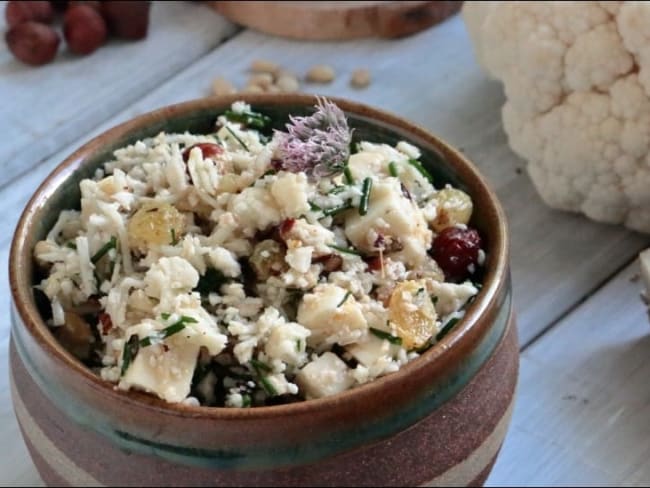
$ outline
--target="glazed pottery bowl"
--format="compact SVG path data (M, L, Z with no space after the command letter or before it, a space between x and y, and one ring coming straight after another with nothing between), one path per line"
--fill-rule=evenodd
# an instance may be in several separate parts
M95 375L59 345L42 319L32 290L35 278L32 254L35 243L44 237L62 209L79 207L79 180L89 176L119 147L164 131L211 132L216 116L240 98L283 124L288 114L307 113L317 100L308 95L239 95L232 97L204 99L167 107L131 120L99 136L72 154L45 180L29 202L19 222L11 247L10 272L12 299L11 381L14 407L26 443L44 482L54 485L369 485L480 485L488 475L502 443L511 416L518 369L518 347L511 305L506 221L501 206L473 165L452 147L422 129L389 114L353 102L333 99L346 113L356 138L393 144L406 139L421 148L424 162L433 174L438 187L448 182L471 194L475 208L471 224L481 232L487 252L486 269L482 290L463 318L441 342L397 372L335 396L291 404L245 409L208 408L166 403L145 393L118 391Z

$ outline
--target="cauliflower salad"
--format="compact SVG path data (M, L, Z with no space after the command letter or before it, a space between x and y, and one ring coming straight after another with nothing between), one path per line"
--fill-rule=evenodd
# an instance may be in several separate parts
M34 257L41 273L35 293L47 297L47 324L64 347L118 389L146 391L170 403L224 407L252 407L287 403L333 395L398 370L440 340L458 321L479 290L485 256L479 233L469 226L473 203L466 193L447 184L436 187L417 147L403 140L394 146L366 141L354 142L344 113L331 101L320 99L310 116L289 117L284 130L271 130L273 120L240 101L217 117L214 134L164 133L119 149L91 178L80 181L80 210L63 210L44 240L35 245Z

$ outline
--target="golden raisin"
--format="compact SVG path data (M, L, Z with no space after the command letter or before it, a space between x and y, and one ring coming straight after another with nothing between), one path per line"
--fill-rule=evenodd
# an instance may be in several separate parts
M128 223L128 231L130 246L135 249L143 251L153 246L168 245L173 245L181 238L185 231L185 218L175 207L167 203L159 202L148 202L143 205L130 219Z
M426 290L425 280L410 280L399 283L392 292L389 303L389 320L395 326L397 335L401 338L403 347L408 350L419 348L425 345L430 338L437 332L436 320L437 316L435 309Z
M473 207L472 201L469 195L462 191L454 188L444 188L436 193L434 199L437 205L437 215L435 219L432 223L432 227L437 233L448 227L454 226L457 224L467 224L471 218Z

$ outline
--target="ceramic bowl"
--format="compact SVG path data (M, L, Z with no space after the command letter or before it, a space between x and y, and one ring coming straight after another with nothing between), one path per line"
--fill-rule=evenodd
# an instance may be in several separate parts
M486 479L502 444L511 416L518 369L518 346L511 306L506 219L499 202L471 162L439 138L395 116L354 102L333 99L346 113L357 138L390 143L405 139L422 148L423 159L439 185L449 182L469 193L474 201L473 225L483 234L487 256L484 286L464 317L441 342L397 372L336 396L290 404L249 409L210 408L168 404L144 393L118 391L92 373L57 343L40 316L32 289L35 272L31 257L35 243L44 237L62 209L79 207L78 181L93 174L114 149L163 131L209 132L217 116L236 99L245 99L256 109L286 121L286 114L306 113L315 103L315 98L307 95L239 95L232 97L203 99L167 107L138 117L93 139L61 163L37 190L20 218L11 247L10 276L12 297L11 384L14 407L28 449L45 483L52 485L280 485L478 485Z

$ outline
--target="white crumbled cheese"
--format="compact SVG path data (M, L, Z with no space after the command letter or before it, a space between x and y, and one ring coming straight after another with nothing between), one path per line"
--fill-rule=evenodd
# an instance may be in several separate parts
M403 140L394 146L361 140L346 163L352 182L341 172L332 175L287 171L286 141L275 135L269 140L250 123L236 122L219 114L213 130L205 134L161 133L114 151L112 159L79 184L81 210L64 210L34 252L35 263L46 277L36 285L50 300L52 317L46 321L52 328L65 324L67 314L98 310L88 325L96 328L103 348L96 364L100 376L123 390L136 389L192 407L200 405L244 408L274 403L273 397L318 398L335 394L393 372L420 354L376 336L377 330L396 335L410 325L392 323L390 305L396 286L407 280L417 281L428 292L414 301L410 295L399 297L405 314L415 316L421 305L436 306L435 330L464 315L464 307L478 291L472 283L444 283L444 273L428 254L439 217L437 190L429 180L418 148ZM231 111L255 118L254 108L244 102L234 102ZM373 180L366 214L360 215L365 179ZM650 283L650 259L642 257L644 278ZM145 216L156 209L151 204L164 205L168 211ZM487 258L481 249L476 266L483 266ZM138 212L146 217L136 223L131 219ZM274 242L262 252L261 240ZM149 231L157 245L147 245Z
M344 289L338 286L329 284L320 284L313 289L311 293L305 295L299 307L297 321L311 331L311 336L307 339L310 345L315 346L323 342L330 344L337 343L343 345L357 341L366 334L368 327L367 322L356 299Z
M478 289L470 282L465 282L461 284L448 283L431 280L427 280L427 289L431 296L436 297L435 306L438 315L445 316L461 308L470 298L478 293Z
M279 360L289 365L298 367L303 365L307 360L307 355L306 351L307 343L307 339L311 334L310 330L297 323L289 322L279 324L272 328L264 349L266 353L270 358Z
M296 376L296 381L298 385L304 392L307 398L320 398L333 395L341 392L349 388L353 384L353 379L348 368L345 363L334 354L330 352L326 352L310 362L299 371Z
M426 251L430 247L433 234L429 229L423 217L420 209L410 200L403 195L398 181L394 179L387 179L373 184L366 215L362 216L357 212L348 213L345 223L345 233L348 239L354 244L356 248L368 252L378 251L377 238L381 236L402 242L404 248L403 255L405 262L414 266L419 265L426 257Z
M301 273L306 273L309 271L311 264L313 248L309 246L292 249L288 249L286 253L285 260L292 268Z

